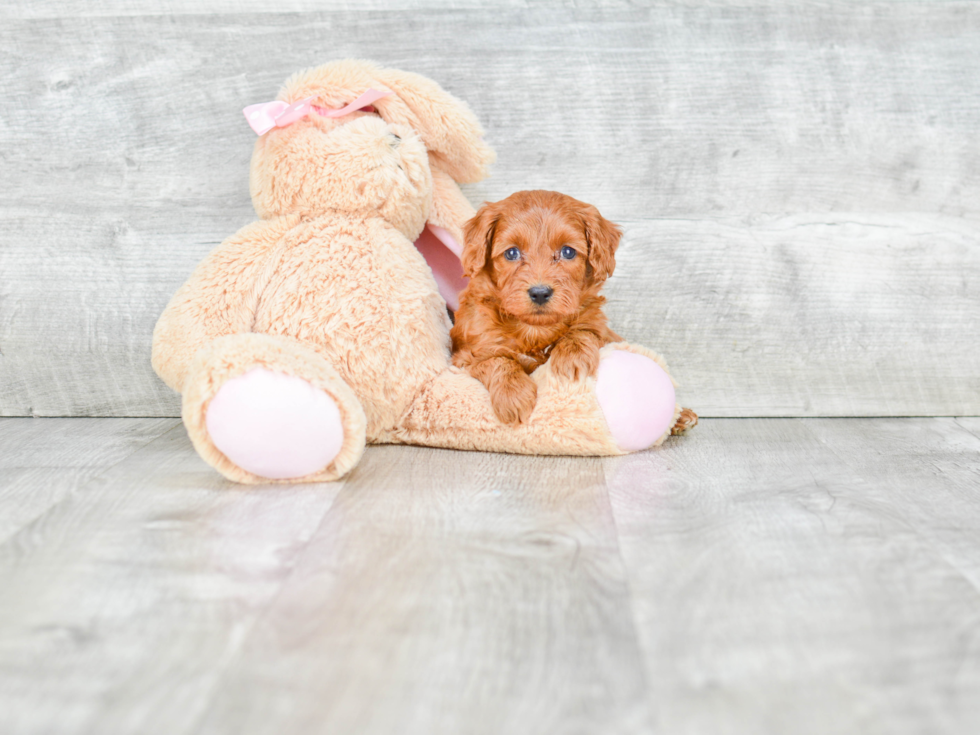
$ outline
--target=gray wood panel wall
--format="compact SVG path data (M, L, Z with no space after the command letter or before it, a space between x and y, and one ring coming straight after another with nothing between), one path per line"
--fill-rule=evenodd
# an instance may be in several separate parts
M970 2L668 3L504 3L491 10L474 3L280 3L198 1L78 3L41 0L0 9L0 415L176 416L179 400L155 377L148 363L152 325L172 293L210 249L254 217L247 193L247 168L254 137L239 112L245 104L271 99L290 72L337 58L363 57L426 74L471 103L499 157L490 180L466 189L475 204L524 188L552 188L592 202L627 230L617 272L607 287L612 323L624 335L664 353L682 385L682 400L706 416L973 415L980 410L980 4Z

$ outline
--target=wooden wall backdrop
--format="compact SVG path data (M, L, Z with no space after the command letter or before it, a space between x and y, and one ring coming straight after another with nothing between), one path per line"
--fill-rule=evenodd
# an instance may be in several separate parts
M206 0L67 2L4 3L0 28L0 414L14 416L176 416L179 400L154 376L149 363L151 329L169 297L208 251L254 217L247 193L247 168L254 137L239 111L244 105L273 98L284 77L299 69L342 57L365 57L430 76L474 107L500 157L490 179L466 190L476 204L524 188L554 188L592 202L627 230L617 273L608 286L612 323L623 335L663 352L681 383L683 400L707 416L975 415L980 409L980 4L971 2L742 2L584 3L371 2L343 3Z

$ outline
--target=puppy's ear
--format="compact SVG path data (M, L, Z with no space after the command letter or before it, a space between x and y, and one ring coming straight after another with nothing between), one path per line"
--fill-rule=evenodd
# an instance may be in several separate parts
M464 244L461 259L464 275L473 278L486 267L490 260L494 239L500 216L498 209L494 204L484 204L477 212L475 216L466 222L464 226Z
M622 233L618 226L602 217L594 206L587 205L582 213L585 237L588 244L587 260L591 270L590 279L593 284L601 284L611 275L615 267L615 253L618 247Z

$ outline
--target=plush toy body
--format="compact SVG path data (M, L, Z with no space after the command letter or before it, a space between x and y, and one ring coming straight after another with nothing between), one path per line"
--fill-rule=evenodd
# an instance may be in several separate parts
M450 364L448 302L452 307L463 281L459 260L462 224L475 213L457 185L482 179L494 154L482 141L480 126L467 107L425 77L345 60L291 77L276 103L249 108L256 117L268 116L252 158L251 193L260 218L213 250L171 300L154 331L153 364L163 381L183 394L182 419L199 454L224 475L239 482L334 480L355 466L366 443L401 443L519 453L609 455L646 448L667 436L678 415L672 382L658 357L644 348L622 343L604 347L597 377L572 382L553 376L547 363L533 373L539 399L529 422L507 427L495 417L484 385Z

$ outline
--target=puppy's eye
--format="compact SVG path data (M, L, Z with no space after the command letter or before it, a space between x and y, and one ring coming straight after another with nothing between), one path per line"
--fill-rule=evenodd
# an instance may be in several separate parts
M521 255L521 251L515 247L507 249L504 253L504 258L510 261L515 261L519 259Z
M561 248L560 254L562 259L570 260L575 258L578 252L573 248L566 245Z

